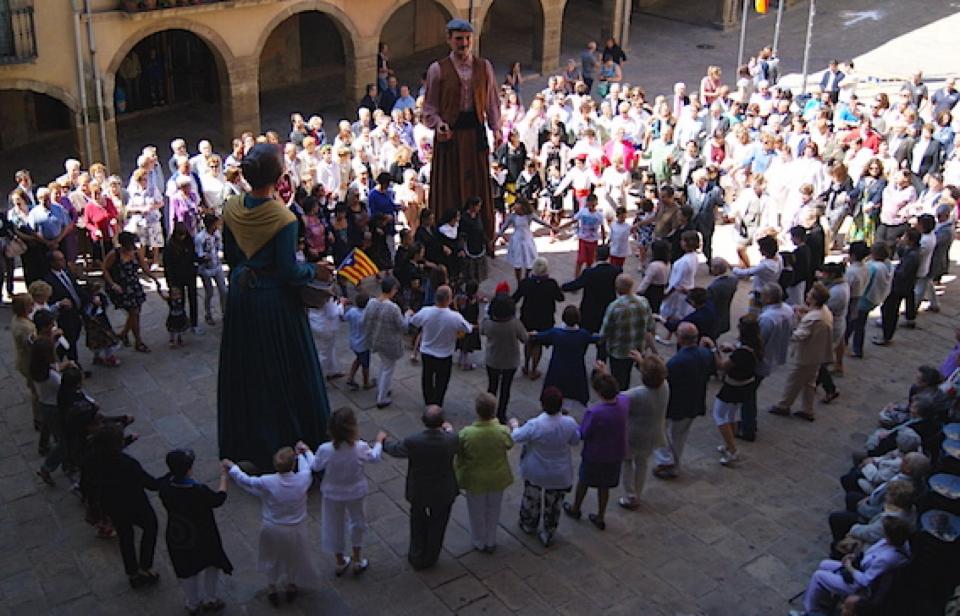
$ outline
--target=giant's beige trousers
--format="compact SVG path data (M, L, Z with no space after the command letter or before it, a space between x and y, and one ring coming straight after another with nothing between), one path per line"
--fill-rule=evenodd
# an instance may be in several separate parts
M802 411L812 415L816 388L816 378L819 368L819 364L802 364L790 363L783 394L776 406L785 409L790 409L797 396L802 393Z

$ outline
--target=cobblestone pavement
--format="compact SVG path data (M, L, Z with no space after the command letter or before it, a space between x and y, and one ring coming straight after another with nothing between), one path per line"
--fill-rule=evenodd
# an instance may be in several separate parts
M517 529L520 483L507 490L499 533L500 549L492 556L471 551L464 500L457 500L439 566L415 573L406 562L407 505L403 497L405 462L389 459L366 467L372 490L365 503L370 526L364 546L373 566L363 579L334 578L331 559L319 551L320 491L310 495L310 532L323 580L284 613L360 613L389 610L394 613L610 613L667 615L736 615L785 613L785 599L801 589L829 539L825 515L843 504L836 478L846 469L849 451L861 445L883 403L904 397L917 364L939 362L951 346L960 302L951 288L940 314L922 313L916 331L900 331L890 348L868 347L866 360L848 363L847 376L837 380L842 396L828 407L817 404L818 420L812 424L762 415L759 441L742 447L747 459L733 470L719 466L713 449L719 438L708 417L695 422L686 456L686 474L669 484L650 478L638 513L610 507L606 533L586 523L563 519L556 544L547 550ZM0 345L0 614L177 614L183 602L160 537L157 563L163 579L159 587L133 592L125 581L115 540L96 539L62 474L55 489L42 485L33 473L39 464L26 389L12 367L11 336L3 334ZM134 413L140 439L128 449L153 474L164 473L163 454L173 447L192 447L198 454L196 472L200 481L213 482L217 474L215 398L219 324L176 351L166 349L162 303L151 293L144 312L145 338L155 351L149 356L123 351L118 370L97 369L86 387L108 413ZM228 502L217 512L224 543L237 571L221 583L230 614L272 613L255 566L260 504L231 485ZM376 410L373 392L348 393L340 382L328 388L332 407L351 406L359 413L363 437L372 439L380 428L401 436L417 430L421 404L418 367L403 361L397 366L393 408ZM445 409L457 428L472 421L472 399L486 387L484 371L455 371ZM572 277L574 239L551 245L540 237L540 250L550 259L552 274L562 281ZM523 418L535 415L541 383L516 379L509 414ZM761 406L771 403L782 385L782 372L765 381L760 393ZM502 258L496 260L484 290L513 275ZM729 226L717 235L720 254L730 253ZM744 281L736 299L735 316L742 313L748 285ZM350 356L344 334L338 344L344 365ZM154 498L162 525L166 515ZM10 319L5 305L0 320ZM699 282L708 283L702 267ZM515 469L519 451L511 454Z
M320 498L317 490L310 495L310 531L324 578L284 613L503 613L597 613L655 615L762 615L786 613L786 598L799 591L829 541L825 513L843 505L836 477L846 470L849 451L861 445L883 403L904 397L916 365L939 362L951 346L960 305L951 282L940 314L922 313L917 331L901 331L887 349L868 345L866 360L848 363L847 376L837 380L842 396L828 407L817 404L818 420L812 424L762 415L758 442L744 445L746 460L734 470L718 466L713 449L719 439L708 417L695 421L686 455L686 475L670 483L649 479L640 512L610 508L606 532L564 518L556 544L547 550L516 529L520 484L507 490L495 556L471 552L464 499L458 499L438 567L415 573L406 562L407 505L403 498L405 463L391 459L365 467L372 484L366 507L370 528L364 546L373 566L361 580L333 578L331 558L319 551ZM157 563L164 579L158 587L134 592L126 584L115 542L96 539L62 475L56 488L45 487L33 474L39 464L26 389L13 369L10 335L2 334L0 346L0 614L179 614L183 601L160 538ZM153 473L164 473L163 454L172 447L192 447L198 453L197 479L213 482L217 474L215 397L219 325L175 352L165 348L164 305L152 293L144 311L145 338L155 351L150 356L121 352L122 367L114 371L96 370L86 387L108 413L135 413L140 440L128 450ZM823 10L826 31L816 52L846 57L870 51L893 37L922 26L926 40L941 40L957 17L936 21L954 9L945 3L883 2L886 20L845 30L826 19L837 11L874 8L865 0L845 0ZM271 614L255 564L259 503L231 486L227 504L217 513L226 548L237 570L221 583L229 614ZM363 437L372 438L380 428L401 436L420 428L419 367L401 361L395 377L393 408L376 410L372 392L349 393L336 383L329 389L332 408L349 405L359 412ZM684 45L683 31L712 38L717 56L735 53L736 37L645 18L636 20L633 55ZM670 84L680 62L687 83L695 83L703 66L716 60L697 52L628 63L627 76L636 82L640 73ZM472 421L471 400L487 386L484 371L455 372L448 395L448 415L457 428ZM574 241L551 244L539 239L540 252L551 259L552 274L563 282L572 276ZM524 419L536 413L541 383L516 379L509 413ZM870 61L881 65L917 56L916 38L904 37L870 53ZM771 403L784 382L782 372L765 381L760 393L761 407ZM496 260L484 290L513 275L503 259ZM733 256L725 229L717 234L718 254ZM742 313L747 285L742 282L733 317ZM784 17L794 31L802 20L796 8ZM923 66L943 46L924 46ZM341 335L341 363L352 358ZM0 322L9 322L8 306L0 307ZM162 525L166 515L155 501Z

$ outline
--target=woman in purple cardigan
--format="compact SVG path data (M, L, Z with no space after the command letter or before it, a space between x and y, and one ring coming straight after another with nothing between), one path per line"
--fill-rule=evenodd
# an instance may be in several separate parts
M579 430L583 444L578 481L573 505L564 502L563 508L568 515L576 519L581 518L581 506L589 486L598 489L598 512L587 517L600 531L605 529L604 517L609 497L609 490L619 484L621 463L626 456L626 433L629 405L627 398L619 393L619 387L615 378L601 367L593 371L591 378L592 387L602 400L585 411Z

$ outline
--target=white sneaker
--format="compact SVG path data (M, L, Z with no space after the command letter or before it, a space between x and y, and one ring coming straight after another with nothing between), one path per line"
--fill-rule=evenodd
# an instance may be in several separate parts
M197 326L192 328L192 333L195 335L199 336L203 336L205 333L204 329L200 326L199 325Z
M726 449L725 445L718 445L716 448L717 453L722 454L726 453Z
M737 452L730 452L725 450L722 454L720 458L720 464L726 466L730 466L736 462L740 460L740 458Z

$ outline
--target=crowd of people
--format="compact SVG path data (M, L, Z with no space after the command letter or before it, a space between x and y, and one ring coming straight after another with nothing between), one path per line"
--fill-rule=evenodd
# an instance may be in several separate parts
M222 157L204 140L191 155L184 139L173 140L166 164L152 145L144 148L127 182L100 165L67 160L64 175L35 191L29 171L19 171L2 224L5 288L12 301L16 366L32 396L42 481L54 486L57 468L69 474L100 537L117 536L131 586L153 585L157 518L143 490L157 490L167 511L167 547L190 612L223 609L217 591L218 572L232 571L211 511L225 503L228 478L263 501L259 568L267 577L269 602L294 601L300 586L316 579L306 529L306 493L322 471L322 540L338 575L363 573L365 465L388 455L409 459L410 563L418 569L437 563L453 501L465 492L473 545L479 552L494 553L504 491L515 482L506 452L523 443L520 528L550 546L563 513L580 520L589 488L597 488L597 508L587 519L602 531L611 490L623 484L618 506L638 509L648 473L664 481L679 477L690 426L709 409L718 431L717 461L732 469L745 461L741 443L757 440L758 388L776 370L786 377L769 414L814 421L818 386L827 405L841 394L834 379L863 359L869 314L880 307L876 346L891 345L898 328L916 328L920 310L938 312L960 200L960 149L955 147L953 110L960 98L952 79L931 93L918 72L895 93L861 96L853 63L831 63L815 93L805 97L777 84L778 60L765 48L727 84L719 68L710 66L698 87L652 97L624 80L625 53L611 39L601 52L594 43L525 102L518 65L512 65L485 118L499 128L488 133L491 203L472 197L440 211L429 206L435 132L424 122L426 90L398 84L383 49L377 75L353 120L343 119L328 136L321 117L292 114L289 135L244 133ZM78 351L82 332L96 367L117 368L122 347L149 354L139 326L146 277L168 305L169 346L178 349L186 332L202 336L197 280L203 285L205 325L254 308L227 294L277 277L273 256L261 265L263 245L286 242L287 228L293 257L277 247L276 266L304 285L329 264L340 276L303 309L326 381L345 377L335 340L346 331L354 358L344 382L351 389L375 389L377 409L392 405L392 375L405 354L422 366L423 432L399 440L382 433L367 444L350 409L335 410L314 432L327 438L287 443L269 459L224 461L217 492L192 479L194 453L180 448L167 454L168 476L153 477L122 449L137 437L123 433L135 418L106 416L85 389ZM885 427L843 482L848 507L830 518L835 559L822 562L803 599L806 614L827 613L839 600L854 615L880 592L909 585L926 562L906 546L956 538L952 446L953 392L937 389L956 380L954 364L921 372L906 409L885 409ZM456 432L442 412L454 365L470 371L482 351L489 390L475 399L476 422ZM509 416L511 388L518 369L531 382L542 378L541 413L522 422ZM561 280L537 248L537 234L577 242L575 270ZM499 243L517 280L499 282L491 295L480 291ZM924 597L944 600L957 580L946 574L928 577ZM741 280L750 280L749 311L732 323L731 306ZM713 253L726 232L738 242L734 264ZM363 282L349 273L359 259L373 263L376 279ZM269 199L284 206L258 216L244 215ZM579 423L565 412L564 399L586 407ZM127 313L120 331L111 324L110 305ZM269 168L270 144L283 159L274 178ZM698 287L701 253L712 281ZM15 260L27 292L14 295ZM248 231L253 223L272 228L270 239ZM576 484L571 452L582 441ZM552 348L545 375L540 370L544 347ZM134 526L143 529L139 555L134 546ZM706 393L714 377L721 385L711 401ZM950 561L950 549L927 551ZM597 362L585 360L593 344ZM566 303L579 290L579 305Z

